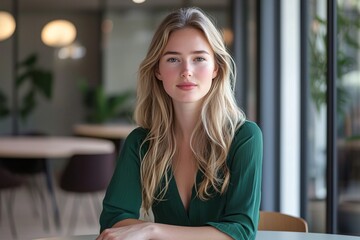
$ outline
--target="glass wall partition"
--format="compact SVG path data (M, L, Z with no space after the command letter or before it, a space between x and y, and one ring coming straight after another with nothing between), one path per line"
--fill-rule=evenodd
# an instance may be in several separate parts
M338 0L336 11L337 22L336 43L336 73L336 124L335 129L337 137L336 144L337 149L336 166L338 177L335 181L338 188L338 196L335 200L338 204L337 220L338 224L336 231L343 234L360 235L359 227L360 221L360 139L360 53L360 1ZM308 198L306 214L310 230L316 232L325 232L327 219L326 212L326 199L328 195L326 179L327 160L327 101L326 96L328 89L326 80L327 64L326 38L327 34L327 0L310 0L308 5L309 15L308 49L309 55L308 59L309 73L309 100L303 99L302 101L307 103L307 157L307 194Z
M308 182L307 192L308 198L308 213L307 213L310 231L321 232L325 232L326 220L326 122L326 69L326 5L326 0L310 0L308 6L310 22L308 37L309 61L309 91L310 100L307 107L308 119L308 142L307 146L308 166L307 170Z
M339 182L338 183L338 232L343 234L360 235L360 138L360 2L355 0L354 1L346 0L338 0L338 22L337 42L338 46L337 57L337 86L338 90L337 113L338 117L337 132L338 137L337 146L338 158L337 158Z

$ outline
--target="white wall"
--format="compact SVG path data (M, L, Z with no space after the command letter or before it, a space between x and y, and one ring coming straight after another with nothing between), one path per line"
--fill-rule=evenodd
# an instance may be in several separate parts
M281 164L280 177L280 210L285 213L297 216L300 216L300 79L300 0L282 0L281 3L281 89L281 145L281 157L280 166Z

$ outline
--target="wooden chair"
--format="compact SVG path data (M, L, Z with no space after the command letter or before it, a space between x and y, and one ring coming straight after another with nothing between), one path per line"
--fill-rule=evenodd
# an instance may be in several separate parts
M271 231L281 231L302 232L308 232L308 227L307 223L304 219L277 212L272 212L260 211L260 217L259 221L258 230Z

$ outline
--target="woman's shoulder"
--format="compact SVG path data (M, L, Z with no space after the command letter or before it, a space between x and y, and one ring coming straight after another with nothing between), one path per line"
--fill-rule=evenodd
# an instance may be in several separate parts
M229 154L229 165L231 166L234 164L248 164L256 162L262 162L263 142L263 138L261 130L259 126L254 122L246 120L239 128L236 133L231 146ZM237 161L237 159L242 159L241 161ZM256 161L253 160L256 159Z
M235 135L237 137L243 137L258 136L262 137L262 132L260 128L257 123L254 122L249 120L245 120L243 124L239 127Z
M132 135L140 136L145 135L145 137L148 133L150 131L142 127L138 127L134 128L130 133L129 136Z
M260 128L255 122L247 120L245 120L242 125L238 128L235 134L234 138L232 142L232 146L238 146L238 147L249 142L250 141L255 144L262 143L262 132Z
M136 128L130 132L126 139L126 142L130 142L133 143L137 142L142 143L146 137L149 131L147 129L140 127L138 127Z

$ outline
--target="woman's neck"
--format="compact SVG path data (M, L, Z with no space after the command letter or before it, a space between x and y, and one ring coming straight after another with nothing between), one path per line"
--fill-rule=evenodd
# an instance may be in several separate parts
M189 140L194 129L199 120L200 112L200 108L196 107L192 104L183 104L181 105L174 105L175 115L175 134L182 139L186 141Z

